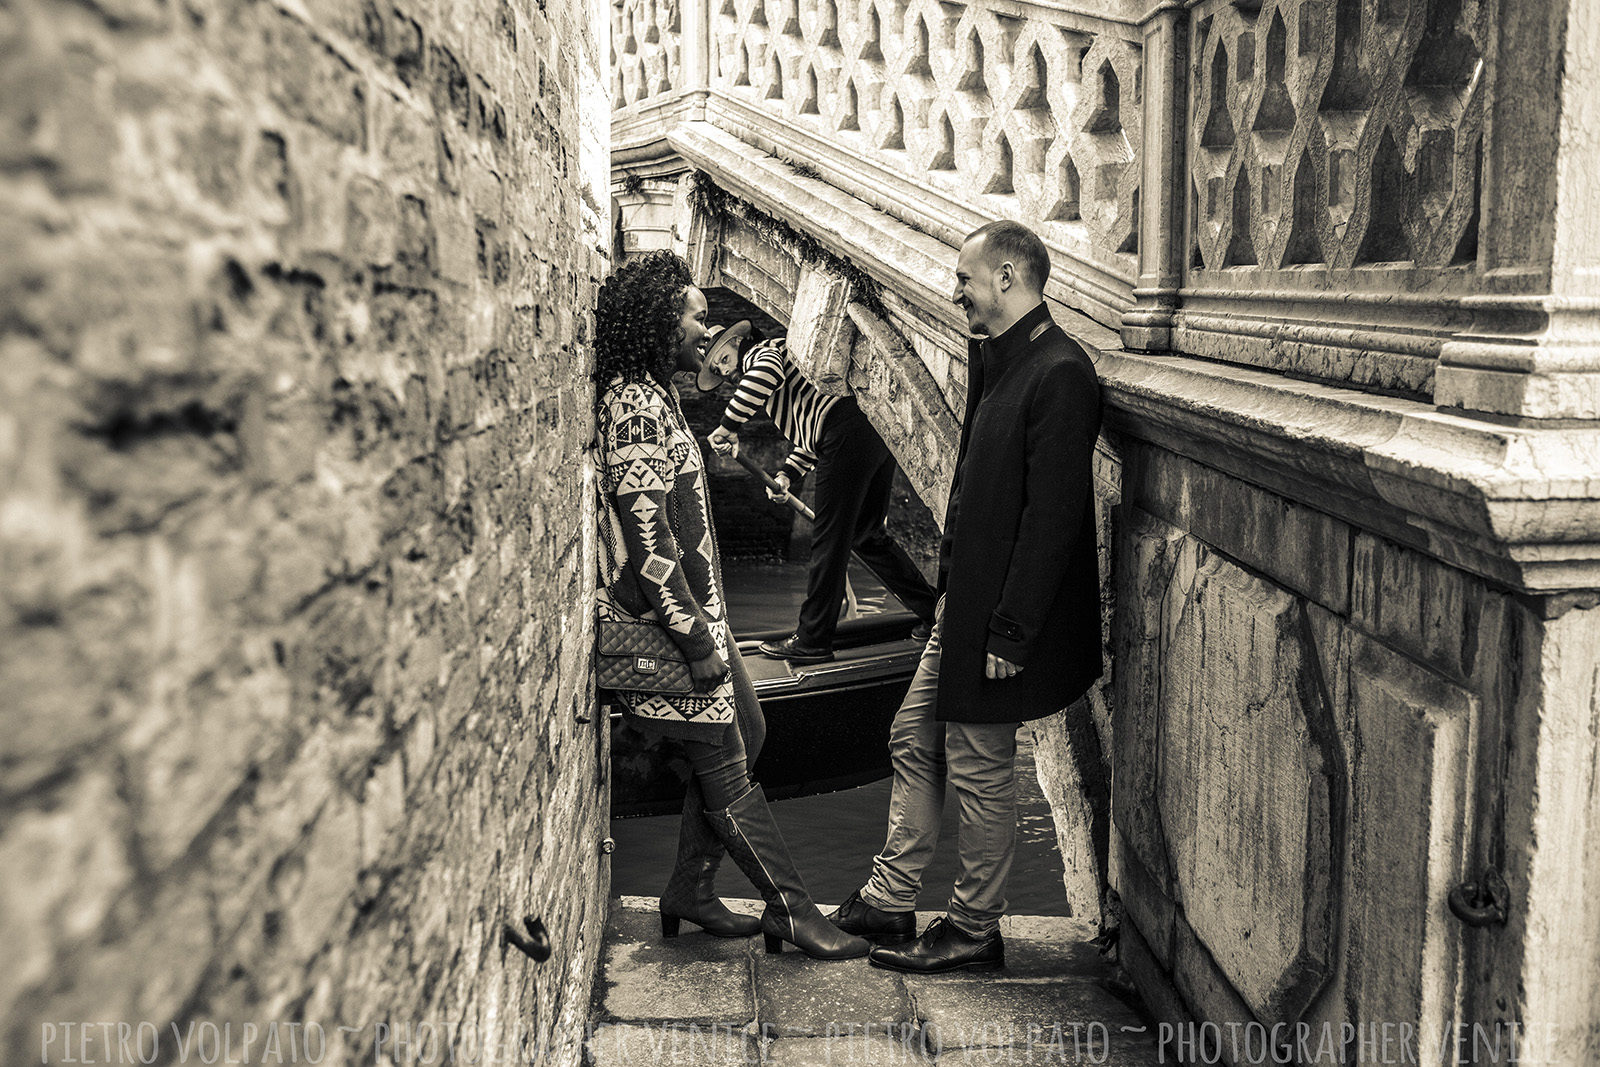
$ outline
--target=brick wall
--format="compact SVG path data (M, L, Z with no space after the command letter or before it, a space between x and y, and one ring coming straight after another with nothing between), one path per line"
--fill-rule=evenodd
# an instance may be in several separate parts
M607 216L604 20L574 0L89 0L24 0L0 10L0 646L0 869L0 1060L17 1063L119 1053L69 1023L128 1023L170 1063L190 1025L232 1024L233 1056L254 1023L259 1063L269 1026L322 1028L326 1062L374 1062L372 1043L422 1024L462 1026L462 1048L529 1050L579 1036L605 901L603 745L590 704L586 601L592 569L578 448L591 436L589 322ZM556 952L542 965L500 946L500 924L527 913L547 924ZM576 1063L576 1045L548 1059Z

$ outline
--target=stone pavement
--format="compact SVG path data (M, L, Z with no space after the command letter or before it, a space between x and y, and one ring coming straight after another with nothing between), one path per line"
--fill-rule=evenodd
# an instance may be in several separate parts
M1136 1067L1158 1063L1155 1025L1101 983L1111 970L1088 940L1094 931L1071 918L1009 917L1003 923L1008 963L1003 971L918 978L872 967L864 960L828 963L812 960L790 947L778 957L764 954L761 937L720 940L688 926L676 940L662 939L654 898L626 897L614 901L604 944L603 971L595 992L586 1062L594 1067L762 1065L793 1067L908 1065L1053 1065L1083 1063ZM759 901L728 901L734 909L759 914ZM933 914L919 914L920 929Z

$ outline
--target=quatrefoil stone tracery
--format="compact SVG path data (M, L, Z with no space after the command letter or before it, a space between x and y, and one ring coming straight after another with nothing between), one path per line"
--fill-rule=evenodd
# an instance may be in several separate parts
M1356 0L1279 0L1252 13L1218 0L1198 8L1190 76L1196 120L1189 128L1196 266L1207 269L1315 265L1343 268L1366 264L1406 262L1421 267L1446 267L1473 259L1484 104L1480 68L1487 31L1488 6L1465 1L1457 7Z
M907 178L968 203L975 193L989 199L988 213L1023 218L1057 241L1132 276L1143 112L1138 96L1141 50L1131 41L1070 28L1039 17L1020 19L984 7L922 0L713 0L713 83L792 125L808 128Z

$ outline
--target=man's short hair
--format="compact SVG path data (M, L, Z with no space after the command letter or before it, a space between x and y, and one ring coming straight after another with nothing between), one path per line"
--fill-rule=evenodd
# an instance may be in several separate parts
M983 225L966 236L965 243L980 237L984 238L984 259L992 266L1009 260L1019 268L1027 282L1042 293L1050 271L1050 264L1047 249L1037 234L1021 223L1010 220L999 220Z

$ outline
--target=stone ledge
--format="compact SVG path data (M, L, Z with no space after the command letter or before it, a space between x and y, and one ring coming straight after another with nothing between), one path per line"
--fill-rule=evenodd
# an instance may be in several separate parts
M1168 448L1426 552L1450 564L1528 593L1600 588L1600 437L1592 429L1506 426L1443 411L1421 403L1288 379L1258 370L1179 357L1103 352L1097 364L1113 413L1109 421L1118 431Z
M1053 916L1006 915L1001 918L1001 932L1004 938L1066 945L1092 941L1100 932L1094 923L1070 917ZM656 913L658 902L656 897L625 895L613 899L613 907L616 911ZM765 906L760 899L732 898L724 896L721 900L733 911L758 917ZM936 911L917 911L916 920L919 929L944 913ZM817 906L825 913L832 912L839 904L818 901Z
M778 159L707 122L691 122L678 126L669 136L669 145L695 167L712 175L721 186L766 213L808 233L832 253L849 259L884 285L956 335L965 336L963 319L948 297L957 250L944 241L921 232L824 181L800 175ZM1116 332L1063 305L1056 309L1058 321L1074 335L1099 348L1118 345ZM1052 295L1071 296L1068 287L1051 285Z
M612 112L611 167L641 162L662 160L671 156L671 151L665 148L669 134L679 123L695 120L703 109L703 94L679 93L656 97L625 110Z
M671 147L697 168L708 172L721 186L769 214L811 234L832 253L852 259L888 287L939 318L953 329L960 329L956 310L927 281L950 274L953 262L948 244L916 231L824 181L801 176L777 158L704 121L679 125L668 137Z
M802 176L771 154L737 139L709 122L686 122L671 132L669 146L694 167L712 175L721 186L765 213L803 230L834 254L850 259L933 323L965 341L964 320L949 297L957 247L922 232L822 180ZM1118 333L1059 299L1073 295L1069 287L1052 283L1048 296L1055 320L1090 349L1109 350L1120 345Z

